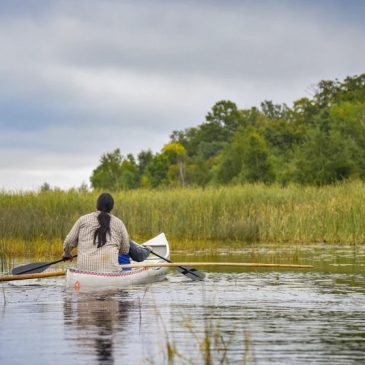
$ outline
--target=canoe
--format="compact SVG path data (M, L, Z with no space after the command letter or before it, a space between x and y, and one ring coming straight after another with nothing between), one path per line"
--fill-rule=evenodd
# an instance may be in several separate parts
M66 288L77 290L77 291L85 289L102 289L125 288L132 285L144 284L163 280L168 270L168 267L144 267L140 268L133 268L127 271L107 273L101 273L77 270L77 268L68 268L66 271ZM143 244L149 246L158 254L166 259L170 259L170 250L169 245L164 233L160 234ZM165 261L151 254L143 263L159 264ZM135 262L131 261L132 265Z

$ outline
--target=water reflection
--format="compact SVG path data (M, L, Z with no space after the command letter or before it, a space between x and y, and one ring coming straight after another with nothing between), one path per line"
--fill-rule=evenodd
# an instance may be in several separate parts
M77 348L86 354L94 354L98 364L114 364L114 342L118 347L122 346L123 334L128 326L128 313L132 304L126 291L122 291L117 293L105 293L101 294L83 293L66 293L63 310L65 327L67 338L76 344Z
M44 279L28 284L21 282L3 283L3 295L0 299L0 364L64 364L73 365L106 364L149 364L168 365L174 353L174 364L202 364L208 355L214 363L257 365L363 364L365 356L365 247L351 248L289 247L259 248L248 247L214 256L195 256L193 260L222 261L244 261L310 263L315 267L309 270L263 270L226 268L227 272L210 268L201 268L208 274L205 282L192 282L174 271L169 272L166 281L145 286L131 287L127 290L110 293L78 293L65 291L63 278ZM203 348L210 343L209 353ZM181 256L181 260L189 261L189 257Z

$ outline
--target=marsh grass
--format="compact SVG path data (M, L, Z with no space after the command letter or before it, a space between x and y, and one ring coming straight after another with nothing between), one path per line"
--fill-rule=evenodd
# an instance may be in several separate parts
M185 318L182 322L179 331L184 333L185 341L191 344L185 344L188 348L192 345L191 351L184 351L180 348L181 344L180 341L173 341L166 329L162 319L159 320L163 330L162 343L162 347L165 354L166 363L170 365L177 364L201 364L208 365L223 364L227 365L232 364L254 365L256 362L250 333L246 331L238 331L234 329L227 331L222 331L219 325L219 320L215 319L204 319L203 329L194 324L189 318ZM152 365L155 362L151 361Z
M131 237L137 241L143 241L161 232L165 232L174 250L187 249L187 242L199 242L202 246L260 243L312 243L323 242L341 244L359 244L365 242L365 206L362 201L365 194L365 184L357 181L323 187L279 186L267 186L259 184L201 189L195 188L160 190L139 190L113 193L116 203L113 213L124 220ZM63 239L78 217L94 210L96 198L100 192L56 191L38 193L0 193L0 229L2 242L1 249L6 255L14 253L43 253L50 256L60 254Z
M17 239L4 239L0 241L0 268L1 272L9 272L10 269L14 267L14 258L32 258L39 261L52 260L55 258L60 258L62 254L62 241L53 239L49 240L39 239L28 241Z

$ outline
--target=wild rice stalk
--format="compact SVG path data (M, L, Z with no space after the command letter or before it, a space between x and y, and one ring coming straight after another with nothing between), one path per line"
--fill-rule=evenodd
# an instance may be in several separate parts
M362 201L365 194L365 184L359 180L335 185L323 187L281 186L275 185L249 184L240 186L159 190L140 190L114 193L116 204L113 213L123 219L132 238L138 241L142 241L164 231L175 249L186 247L186 242L198 241L200 245L211 246L212 242L216 245L239 243L310 243L323 242L341 244L359 244L365 242L365 206ZM16 252L18 255L26 252L60 255L63 239L78 217L95 209L95 200L100 192L56 191L39 193L0 193L0 231L2 240L18 240ZM36 242L36 250L29 247ZM14 251L9 246L5 250Z

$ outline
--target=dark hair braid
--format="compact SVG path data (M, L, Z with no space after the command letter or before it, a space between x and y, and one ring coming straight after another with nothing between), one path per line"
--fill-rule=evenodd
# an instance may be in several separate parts
M99 248L105 245L107 238L107 234L111 235L110 234L111 230L110 229L110 223L111 217L109 213L112 209L114 205L114 201L111 195L107 193L103 193L98 197L96 207L100 212L97 218L99 223L99 227L95 230L94 235L94 245L97 239L97 247Z
M111 218L109 214L105 212L100 212L100 213L97 218L100 226L95 230L94 235L94 244L96 244L96 238L97 240L97 247L99 248L105 245L108 232L110 235L110 218Z

